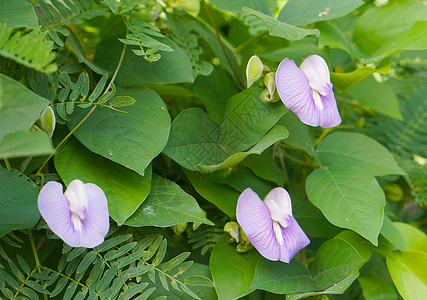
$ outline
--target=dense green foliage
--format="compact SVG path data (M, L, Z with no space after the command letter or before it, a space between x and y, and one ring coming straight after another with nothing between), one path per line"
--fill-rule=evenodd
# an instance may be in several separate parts
M426 235L427 177L427 5L422 0L248 0L0 0L0 297L8 299L252 299L299 299L312 296L322 299L425 299L427 292L427 239ZM342 123L334 128L308 127L280 101L271 103L261 101L265 85L262 78L246 89L245 69L250 56L257 55L272 73L286 56L298 64L311 53L321 55L328 63ZM240 193L250 187L262 198L277 185L288 189L292 199L294 216L312 242L289 263L267 260L241 239L236 241L224 229L225 223L236 220L236 206ZM98 185L107 195L111 227L104 243L92 249L70 247L52 233L37 209L37 196L44 183L54 180L67 185L75 178Z

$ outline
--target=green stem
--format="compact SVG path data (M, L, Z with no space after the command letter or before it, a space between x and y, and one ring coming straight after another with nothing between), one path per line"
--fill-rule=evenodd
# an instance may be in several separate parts
M216 32L215 30L209 23L199 16L198 15L196 19L202 24L210 31L214 34L216 34ZM220 37L221 39L224 44L231 52L236 53L236 48L228 42L228 40L221 36Z
M25 286L26 282L30 279L32 274L35 273L36 269L33 269L24 280L16 291L12 299L16 299L16 298L21 291L21 289Z
M118 19L103 35L100 39L98 43L94 46L92 47L96 49L108 36L112 31L122 20L122 18Z
M253 42L265 35L269 33L266 31L259 34L249 39L232 50L234 54L235 53L239 53L245 48Z
M299 164L306 166L310 166L311 165L306 162L301 160L300 160L292 156L287 153L282 148L281 150L283 151L281 151L286 157Z
M33 253L36 265L36 267L39 273L41 272L41 266L35 245L33 237L31 231L29 233L29 237L31 246Z
M31 231L29 231L29 237L32 250L36 265L36 268L39 273L41 273L41 270L42 266L41 266L37 251L34 241ZM47 300L47 295L44 294L43 297L46 300Z
M331 130L332 129L324 129L320 136L319 137L314 143L314 146L317 146L326 136Z
M215 22L207 5L205 1L206 0L202 0L202 2L208 14L210 20L215 31L216 35L227 61L231 68L235 76L238 80L241 85L242 88L245 88L246 85L245 84L242 80L239 74L232 63L224 46L223 42L221 38Z
M56 273L60 276L67 278L67 279L76 283L81 286L86 288L89 289L89 287L83 284L79 281L78 281L71 277L58 271L45 266L41 266L41 267L43 270L47 270L51 272ZM99 292L95 292L95 293L99 295Z
M94 105L93 107L83 119L65 136L55 148L54 150L43 163L37 171L35 175L39 175L45 166L58 150L68 139L83 123L93 112L96 109L97 105ZM124 44L120 58L117 66L112 78L104 92L103 95L107 93L109 90L115 79L122 64L126 50L126 44Z
M287 170L283 157L283 154L280 148L279 148L277 152L278 154L279 159L281 167L285 175L285 178L289 188L290 186L290 181ZM278 147L277 145L276 150ZM290 192L290 189L289 190Z
M4 162L7 169L7 170L11 171L11 167L9 162L7 158L4 158Z

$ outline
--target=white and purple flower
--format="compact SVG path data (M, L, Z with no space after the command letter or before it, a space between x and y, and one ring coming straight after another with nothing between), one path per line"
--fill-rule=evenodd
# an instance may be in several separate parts
M262 202L258 195L249 188L243 191L238 200L236 215L238 222L254 247L258 250L261 255L270 260L276 261L278 260L289 263L296 253L308 245L310 241L293 216L290 196L285 189L278 187L270 191Z
M92 248L97 246L102 243L109 229L109 216L107 200L105 195L101 188L94 184L90 183L85 184L81 181L77 179L71 182L63 194L63 186L57 182L48 182L41 190L38 197L38 207L42 216L52 231L66 243L73 247L81 247Z
M328 66L324 59L317 55L309 55L301 64L299 69L294 61L286 58L279 64L276 74L276 82L278 94L286 107L296 114L303 123L312 126L320 126L326 128L336 126L341 123L341 120L332 88L333 86L330 80L330 74Z

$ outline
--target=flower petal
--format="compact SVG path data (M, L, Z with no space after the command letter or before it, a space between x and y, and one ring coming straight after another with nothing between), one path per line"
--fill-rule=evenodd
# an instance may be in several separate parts
M310 126L318 126L319 122L319 110L315 105L314 100L311 94L311 89L307 79L303 72L297 67L294 61L287 58L285 58L278 67L276 74L276 80L277 90L280 97L285 106L297 115L301 121Z
M48 182L41 190L38 197L38 207L41 214L51 230L66 243L71 246L75 247L79 247L79 234L75 231L71 221L71 213L69 208L69 204L63 193L63 188L61 184L56 182Z
M328 66L325 60L321 56L313 54L315 55L311 55L304 59L300 66L300 70L303 72L306 77L311 88L317 90L321 95L325 96L329 94L332 90L332 84L330 81L330 74Z
M325 128L332 127L339 125L341 123L341 119L337 106L333 91L331 93L326 96L320 96L323 105L323 109L319 111L320 113L320 117L319 124L320 126Z
M66 190L64 194L65 198L68 200L70 211L76 214L81 218L85 217L87 213L88 199L86 189L83 182L78 179L74 179L76 180L71 181Z
M271 190L267 195L264 200L264 202L268 208L270 212L271 218L275 221L279 222L282 227L287 228L291 223L293 218L292 213L292 206L290 197L288 192L284 188L278 187Z
M280 247L280 260L284 262L289 263L290 261L295 255L297 253L305 247L310 243L310 241L299 225L296 220L292 216L292 220L290 224L287 228L282 228L284 243Z
M88 212L86 218L82 220L83 228L82 232L80 234L80 246L90 248L96 247L104 241L104 236L108 233L109 227L109 218L108 205L106 197L104 193L101 188L94 184L88 183L83 186L85 186L88 198Z
M273 222L271 218L270 213L266 205L252 189L248 188L240 195L238 201L236 215L238 222L252 244L259 252L262 255L266 258L272 260L278 260L280 257L279 245L275 236L273 228Z

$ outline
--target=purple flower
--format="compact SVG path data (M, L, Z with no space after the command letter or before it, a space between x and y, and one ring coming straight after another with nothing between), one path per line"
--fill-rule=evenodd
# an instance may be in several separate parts
M285 106L297 115L302 122L310 126L333 127L341 123L341 118L338 111L336 101L332 89L333 85L330 81L330 75L328 66L324 59L317 55L309 55L301 64L299 69L294 61L286 58L280 63L276 73L276 81L278 93Z
M107 200L105 195L101 188L94 184L90 183L85 184L81 181L75 178L68 186L64 194L62 184L52 181L47 183L41 190L38 197L38 207L42 216L52 231L61 238L64 242L73 247L81 247L92 248L97 246L102 243L109 229L109 216Z
M248 188L241 194L238 200L236 215L238 222L252 244L265 258L275 261L279 260L284 262L289 263L296 253L308 245L310 241L293 216L290 196L285 189L278 187L270 191L263 202L259 197L252 189Z

